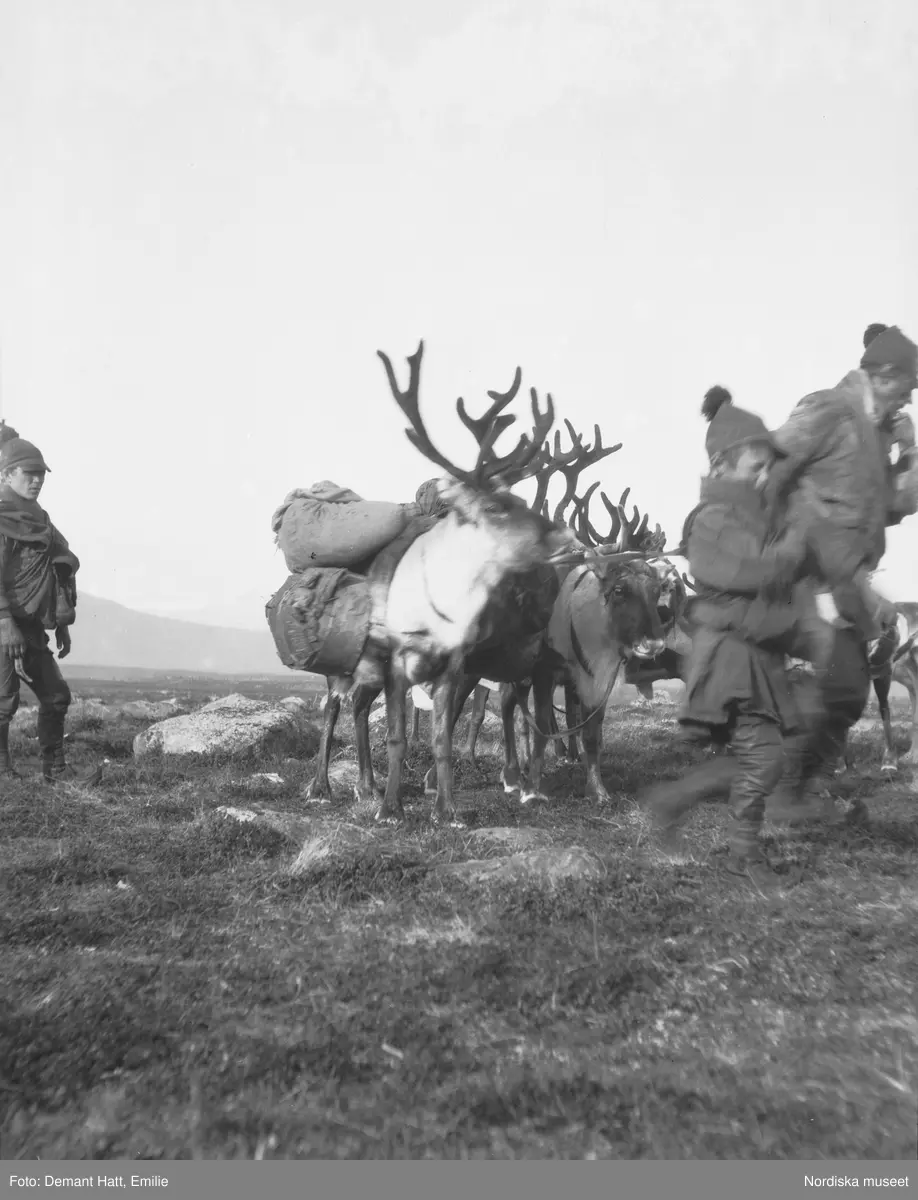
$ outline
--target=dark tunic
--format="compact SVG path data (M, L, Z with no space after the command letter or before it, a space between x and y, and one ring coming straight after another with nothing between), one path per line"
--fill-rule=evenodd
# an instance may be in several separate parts
M799 727L799 718L785 675L785 655L794 641L800 612L799 595L791 586L803 566L807 544L798 532L780 541L768 543L769 512L761 495L752 484L710 478L702 481L701 502L686 521L683 542L698 593L690 612L693 635L685 695L679 718L684 727L726 732L740 714L775 721L786 733ZM779 580L788 582L783 600L767 600L760 589Z

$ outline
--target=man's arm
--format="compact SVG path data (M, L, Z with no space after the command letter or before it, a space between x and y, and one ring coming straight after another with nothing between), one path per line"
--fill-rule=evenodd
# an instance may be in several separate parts
M711 505L702 510L693 522L688 541L688 558L692 576L699 582L716 590L741 595L755 596L765 587L783 581L792 582L802 567L806 554L806 541L798 531L791 531L779 542L763 548L760 539L737 522L731 509L725 505Z
M805 397L797 404L784 424L773 432L773 440L784 456L775 463L769 480L768 493L773 500L778 500L787 494L793 481L806 465L824 453L831 434L838 420L838 414L829 392L818 392Z

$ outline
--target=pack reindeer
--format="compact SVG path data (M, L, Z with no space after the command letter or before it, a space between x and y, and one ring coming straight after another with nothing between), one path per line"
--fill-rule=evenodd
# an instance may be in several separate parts
M610 797L602 781L599 761L606 706L622 663L635 656L652 660L665 645L657 607L660 596L660 576L645 562L641 551L630 551L631 526L620 514L612 532L590 547L584 563L573 566L562 581L540 657L532 670L531 683L535 713L532 723L532 747L527 780L520 793L521 803L544 797L541 790L545 745L552 732L552 698L556 685L563 684L570 699L566 705L569 731L574 731L578 705L586 715L581 722L587 798L606 802ZM525 709L529 688L525 682L501 686L501 705L517 703ZM595 484L581 501L574 499L579 513L582 545L589 535L585 511Z
M906 602L896 604L897 620L879 637L869 642L867 648L868 665L884 731L884 750L880 770L885 776L898 773L898 760L892 727L889 699L892 682L900 683L908 691L910 706L909 725L911 732L910 746L903 759L907 765L918 765L918 661L918 604ZM850 749L846 738L844 750L843 770L850 768Z
M479 639L464 661L453 698L452 715L454 726L472 690L483 691L486 704L489 687L480 688L479 682L484 676L489 682L512 683L528 679L539 656L560 588L563 568L544 564L523 573L507 575L485 610L479 627ZM563 528L560 515L574 491L579 472L620 449L621 444L603 448L600 427L595 427L595 442L586 446L570 422L565 421L572 444L568 450L562 450L560 433L556 432L553 451L544 450L537 460L541 465L535 473L538 488L530 510L548 519L546 496L552 475L561 472L567 480L565 496L556 507L553 519L554 525ZM501 713L504 737L504 764L502 775L505 790L510 794L520 789L520 773L514 724L515 702L502 703ZM464 754L473 761L476 741L484 710L483 705L476 725L474 717ZM428 790L432 789L434 771L432 767L424 784Z
M341 698L353 690L359 776L358 797L376 797L369 741L369 707L378 694L385 692L388 735L388 778L376 820L392 823L403 818L401 787L406 744L406 701L410 685L432 682L434 745L437 773L436 798L431 815L435 823L456 822L451 757L452 701L464 659L480 639L482 617L506 578L565 554L577 543L569 531L556 526L508 490L541 468L540 452L555 418L550 394L542 411L535 389L530 389L534 428L508 453L500 457L493 448L497 439L517 418L502 411L514 400L522 381L519 367L507 393L488 391L493 403L482 417L470 418L460 397L456 412L479 445L474 469L463 470L435 448L424 426L418 407L423 341L409 359L409 386L400 390L389 358L379 350L393 397L409 421L408 438L421 453L445 472L440 489L449 511L414 538L390 571L370 573L373 608L368 641L352 675L331 677L318 771L306 794L314 800L328 794L328 759Z
M610 447L602 447L602 435L598 424L594 425L594 443L584 447L582 435L576 432L570 421L564 420L572 443L570 450L562 452L560 433L556 430L553 453L546 455L545 465L535 476L537 486L531 508L545 516L549 516L548 491L552 477L556 474L564 475L565 488L552 513L552 519L556 525L567 524L567 509L574 499L580 476L584 470L619 450L622 442ZM495 685L500 692L500 684L507 682L524 682L524 675L510 681L490 673L484 682L478 681L474 690L467 741L462 754L474 765L477 741L485 715L490 692ZM501 701L502 723L504 727L505 761L502 779L507 793L515 792L520 787L520 767L516 752L516 741L508 737L508 720L513 723L515 704L510 693L504 692ZM521 731L526 763L530 758L529 726L523 723ZM557 567L558 589L569 568ZM559 754L563 753L564 745L559 739L552 743ZM552 732L558 732L552 708ZM509 719L505 711L505 703L510 705Z

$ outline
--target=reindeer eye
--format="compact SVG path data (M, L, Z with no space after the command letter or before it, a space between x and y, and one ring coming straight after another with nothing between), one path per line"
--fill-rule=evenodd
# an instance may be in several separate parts
M618 599L622 598L625 594L625 588L620 584L616 584L612 589L612 595Z

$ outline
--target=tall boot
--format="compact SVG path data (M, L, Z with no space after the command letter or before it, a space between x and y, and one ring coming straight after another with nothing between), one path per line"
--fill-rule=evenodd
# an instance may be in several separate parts
M67 764L64 749L64 741L65 713L57 712L40 713L38 719L38 732L42 764L42 775L46 783L53 785L58 782L70 782L82 786L92 786L100 781L103 769L99 766L82 773L77 772Z
M682 779L657 785L644 793L643 801L652 818L653 826L659 843L665 850L676 851L680 845L680 827L692 809L700 802L728 798L737 767L736 759L730 754L720 754L708 758L690 769Z
M22 776L12 767L9 748L9 721L0 723L0 778L18 779Z

